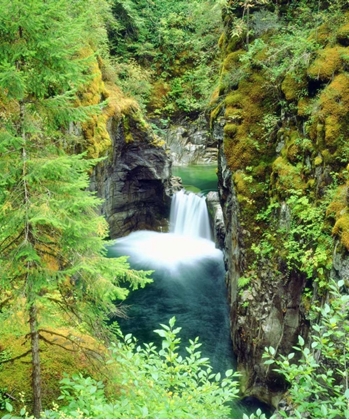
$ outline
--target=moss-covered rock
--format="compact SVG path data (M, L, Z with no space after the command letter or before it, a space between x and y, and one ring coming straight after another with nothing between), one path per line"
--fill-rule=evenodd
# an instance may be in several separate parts
M343 57L346 53L346 48L337 45L332 47L327 47L322 50L318 52L318 54L316 58L311 65L307 68L307 73L310 78L319 80L324 81L328 81L332 79L339 71L343 69Z
M108 79L108 74L107 67L101 58L97 57L90 67L91 78L88 83L81 88L78 95L78 105L88 107L95 107L96 111L91 113L91 117L81 125L83 139L79 146L81 151L87 151L88 156L94 158L104 156L111 150L112 142L107 128L108 122L111 118L117 118L121 119L123 115L135 114L139 113L139 106L135 100L127 96L117 87L113 81ZM82 58L91 54L92 49L87 49L81 52Z
M319 109L315 117L324 125L324 138L326 146L332 153L336 152L339 144L340 139L347 135L349 128L348 108L349 106L349 76L345 73L340 73L332 81L321 93L319 97Z
M230 52L232 53L228 54L223 62L223 71L230 71L239 66L240 62L239 60L244 53L244 50L237 50L239 51Z
M303 77L299 77L299 74L296 78L292 73L287 73L281 85L281 89L284 94L287 101L291 101L299 99L304 93L306 89L307 85L306 76L304 73Z
M282 387L282 378L275 379L264 367L262 357L264 346L276 345L279 353L290 353L300 333L305 337L308 329L307 312L310 300L301 298L304 286L320 279L324 283L330 275L331 259L335 252L348 256L349 236L347 166L349 159L348 135L349 131L349 48L348 9L334 22L333 16L316 10L324 18L321 24L314 20L314 29L308 24L310 8L298 7L298 2L284 3L278 9L281 30L277 33L266 31L256 42L251 38L247 41L246 32L229 44L229 39L242 15L235 13L236 2L230 1L230 15L226 13L224 40L221 44L223 59L222 72L240 75L236 84L222 83L219 95L224 101L219 113L212 113L213 118L224 113L224 138L220 145L221 165L219 176L221 200L227 228L226 252L231 303L234 344L238 359L238 368L248 376L243 380L244 393L260 397L270 403ZM314 239L304 253L311 256L316 246L323 247L326 241L326 261L314 263L313 274L299 264L291 267L289 263L295 244L289 243L287 231L298 216L300 225L305 214L299 216L297 212L303 210L311 214L323 213L321 239ZM237 289L237 276L247 277L254 273L247 302ZM332 235L342 245L331 250ZM304 23L304 31L295 30L294 22ZM302 244L308 241L300 230L297 238ZM291 311L286 301L297 302ZM249 9L252 26L254 8ZM331 199L335 182L339 185ZM327 212L323 210L330 199ZM286 230L280 235L280 227ZM296 209L291 208L292 199Z
M339 218L336 222L333 228L332 232L334 235L338 235L343 246L349 251L349 214L347 210L347 208L344 213Z
M226 107L225 112L225 118L227 121L227 129L225 129L224 148L230 170L238 170L257 163L263 149L268 156L268 149L267 142L262 142L259 140L263 131L263 115L269 110L269 106L265 86L265 80L261 74L254 72L247 78L241 81L237 91L233 91L226 96L225 103Z
M348 47L349 45L349 22L346 23L339 28L336 34L336 38L338 43L346 47ZM346 19L348 22L349 17L349 15L347 12L346 14Z

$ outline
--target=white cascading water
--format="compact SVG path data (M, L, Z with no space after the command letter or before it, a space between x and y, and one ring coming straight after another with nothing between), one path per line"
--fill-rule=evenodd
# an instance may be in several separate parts
M117 319L124 334L132 333L142 342L157 342L158 338L153 331L158 328L160 323L167 324L169 319L175 315L181 329L181 336L184 346L198 335L202 344L203 357L209 357L215 370L223 373L227 369L231 368L233 357L229 326L229 309L226 297L227 293L224 280L225 273L222 253L210 239L211 235L205 199L194 194L181 191L173 197L171 212L171 231L167 233L148 231L138 231L118 240L109 249L109 257L127 255L132 268L155 271L152 275L154 282L143 289L133 291L124 303L128 306L127 319Z
M193 193L182 190L173 196L171 205L170 222L170 231L177 234L190 236L198 239L199 237L211 240L211 231L208 213L206 203L206 198Z
M205 199L193 193L182 190L173 196L172 201L170 219L170 224L171 228L169 233L162 233L151 231L137 231L132 233L126 237L118 239L114 246L117 250L119 254L130 256L131 261L144 267L151 269L165 269L169 271L175 272L179 266L184 264L193 265L199 260L205 258L222 259L221 251L215 248L215 244L211 239L210 224Z

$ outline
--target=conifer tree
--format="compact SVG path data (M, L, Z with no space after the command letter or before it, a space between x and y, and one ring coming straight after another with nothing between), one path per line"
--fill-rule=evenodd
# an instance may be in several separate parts
M71 309L80 319L96 320L97 310L101 314L109 311L113 300L124 297L128 291L118 285L121 280L128 280L134 288L148 281L147 274L130 271L125 259L115 260L105 258L103 238L107 235L106 222L95 213L100 200L87 191L88 181L87 172L96 161L88 161L81 155L69 155L64 152L64 146L73 144L79 139L68 131L69 124L77 124L99 109L76 106L76 100L80 87L88 80L90 64L94 57L85 53L91 49L92 40L88 33L91 27L97 29L93 47L104 38L99 18L104 2L92 0L77 0L73 2L66 0L0 0L0 250L0 305L3 309L24 300L29 322L32 367L33 415L39 419L41 410L41 381L39 343L40 339L40 315L54 301L67 310Z

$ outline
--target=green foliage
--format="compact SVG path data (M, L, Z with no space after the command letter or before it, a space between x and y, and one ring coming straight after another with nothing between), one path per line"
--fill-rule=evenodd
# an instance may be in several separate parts
M263 233L262 237L258 243L252 245L252 249L259 258L269 255L270 256L277 252L285 261L289 270L297 270L305 274L310 279L319 279L321 287L325 287L324 276L331 267L332 261L329 251L331 247L332 240L330 231L326 223L326 209L332 193L330 189L320 203L312 203L309 198L294 190L290 194L290 196L282 206L277 203L272 203L263 211L258 214L257 219L266 222L272 223L275 229L275 233L270 233L269 230ZM283 210L286 214L281 214Z
M170 0L149 2L145 0L137 2L131 1L123 2L115 0L112 8L117 24L117 28L110 28L109 37L111 44L111 50L116 59L116 67L118 78L126 90L134 93L144 106L148 106L148 110L157 114L165 113L169 115L180 112L190 112L200 110L207 102L211 92L217 69L214 61L218 54L217 43L221 28L221 21L220 10L212 0L187 2L183 0L179 1ZM141 95L133 88L135 70L137 66L145 72L142 78ZM156 87L160 85L165 87L165 91ZM153 89L149 92L149 81Z
M59 305L63 303L67 296L72 292L74 297L70 302L71 308L80 301L86 309L89 305L98 318L103 310L108 311L113 307L112 300L125 298L129 290L119 286L120 281L128 281L134 287L145 284L148 280L139 272L131 271L125 259L108 259L105 255L105 247L104 238L107 234L106 221L95 213L101 201L86 190L89 182L87 172L95 162L84 159L81 155L69 156L53 147L39 147L40 142L28 143L26 151L30 157L24 163L19 159L21 150L8 149L7 154L0 161L2 172L1 180L0 221L1 225L0 234L0 287L3 294L9 294L14 298L23 294L30 278L32 282L31 290L42 305L47 299L52 303L52 298L57 292L60 296ZM24 166L26 172L25 177L21 174ZM65 281L72 278L70 285Z
M251 280L251 277L239 277L238 282L238 289L243 289L250 284Z
M267 359L265 363L271 365L276 363L277 367L276 371L283 374L290 386L288 397L290 407L288 412L283 411L279 412L285 418L291 417L296 418L349 418L349 379L348 375L349 353L349 321L347 316L349 304L349 295L342 289L344 282L331 281L329 287L328 303L312 307L312 314L314 319L321 319L312 325L310 344L309 346L302 337L298 337L298 346L294 347L296 353L292 353L287 356L276 356L274 348L266 348L265 358ZM296 354L301 358L296 358Z
M12 410L12 406L10 402L10 398L8 396L7 392L7 388L0 388L0 410L5 410L11 412Z
M89 184L88 171L99 161L85 159L83 155L67 155L63 149L75 150L81 140L71 129L72 125L86 120L92 113L98 113L103 104L92 107L78 106L79 92L92 77L91 66L96 60L95 51L105 40L101 16L108 10L106 2L93 0L71 2L67 0L31 0L27 2L0 0L0 37L1 41L0 58L0 264L1 317L11 316L19 308L29 314L30 343L32 352L34 415L38 416L41 408L39 339L43 320L50 316L103 335L103 316L115 308L112 301L126 297L128 289L120 286L123 281L130 282L131 288L145 285L149 281L148 274L131 270L125 259L107 259L104 239L107 235L107 223L97 212L101 202L87 189ZM97 30L92 41L90 34L91 28Z
M245 419L264 419L268 418L262 411L261 409L257 409L256 412L249 415L245 414L243 414L242 418Z
M149 100L152 89L151 82L152 78L152 74L151 70L144 68L133 59L129 59L129 62L120 62L114 59L112 62L117 75L115 82L122 90L126 95L135 98L144 109Z
M315 39L309 38L310 28L306 31L303 26L299 27L290 25L279 31L266 43L262 38L258 38L250 44L248 52L241 57L241 62L247 66L256 66L260 68L264 71L266 78L270 85L281 83L286 75L292 76L296 80L302 77L302 73L308 66L313 55L319 46Z
M0 87L6 91L6 98L27 101L29 108L43 117L43 111L54 113L56 119L65 115L64 121L75 119L69 113L81 114L82 109L73 109L74 94L86 79L84 72L94 58L92 54L86 57L81 57L82 48L91 40L86 23L87 19L91 19L90 24L95 26L97 18L92 18L91 8L96 8L95 0L90 0L88 5L80 1L75 3L75 8L70 10L72 4L65 0L44 3L34 0L26 2L1 0L0 5L2 12L0 20L0 32L2 41L0 79ZM94 41L99 42L98 32Z
M255 8L265 5L269 5L269 0L246 0L242 1L232 1L229 11L234 14L233 22L232 27L231 36L239 38L246 34L246 44L249 45L249 40L251 35L254 34L251 23L251 12ZM235 13L235 9L241 9L241 16L240 18L239 13ZM276 21L269 16L269 20ZM273 28L276 25L272 25Z
M117 366L117 375L114 379L117 395L107 397L102 383L79 375L63 379L61 383L62 394L60 400L66 404L51 410L46 410L44 414L46 418L59 418L63 417L80 418L228 418L230 413L229 405L238 395L238 384L235 378L239 375L228 370L224 376L213 373L207 358L202 358L199 350L200 344L197 339L191 340L186 348L186 356L180 356L179 351L180 338L177 336L181 328L175 326L175 318L171 318L168 325L161 325L162 329L155 330L162 339L162 343L160 351L151 342L143 347L139 346L131 335L126 335L123 342L116 343L112 348L112 359L110 363Z
M67 156L60 146L69 142L78 142L79 137L67 135L69 123L86 119L92 108L76 107L77 89L89 80L89 66L94 57L91 51L87 56L80 56L83 49L88 47L89 39L86 32L97 19L88 20L96 3L76 2L73 9L68 0L42 2L34 0L27 2L1 2L0 32L5 40L0 51L0 57L9 70L0 70L0 92L5 94L10 103L12 112L1 126L0 137L0 227L0 285L2 292L20 296L24 293L31 300L42 300L55 291L62 291L65 280L72 277L75 287L75 296L91 302L104 301L125 297L126 290L116 285L115 279L123 276L128 269L124 261L112 261L103 256L104 250L103 238L107 235L106 222L96 214L100 201L94 195L86 190L88 183L87 173L97 161L88 161L81 155ZM19 19L13 18L18 14L24 18ZM133 278L135 284L141 279Z
M324 225L326 210L326 203L324 202L317 206L310 203L308 197L304 196L293 195L287 200L287 204L290 208L292 219L289 229L283 229L286 233L286 240L284 246L287 252L286 258L289 269L296 268L305 273L308 278L312 278L315 272L322 279L325 270L330 268L332 262L328 251L331 247L332 240L330 235Z

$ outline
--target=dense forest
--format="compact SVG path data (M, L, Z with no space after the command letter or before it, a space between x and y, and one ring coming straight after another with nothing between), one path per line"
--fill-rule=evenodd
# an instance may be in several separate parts
M246 357L263 366L264 388L277 388L278 402L265 398L279 418L349 418L349 308L347 255L349 251L348 196L349 10L347 1L199 0L190 1L156 0L0 0L0 414L6 418L230 418L232 403L248 394L250 373ZM137 134L152 133L152 147L163 147L162 132L175 118L196 118L201 112L206 115L213 133L222 127L218 173L221 203L226 216L232 193L239 220L235 239L226 239L227 271L234 265L228 255L241 255L228 285L233 313L237 320L232 333L238 355L238 372L228 371L223 375L212 371L209 360L201 356L199 339L193 337L187 345L185 357L179 353L181 327L173 317L156 331L162 341L160 349L151 343L140 346L131 334L123 335L115 319L123 314L122 302L131 292L152 282L152 272L133 270L125 257L107 258L109 226L100 212L101 200L89 186L94 167L109 160L113 141L108 130L111 120L120 122L126 143L131 145ZM300 320L287 342L262 340L254 319L256 310L262 315L268 299L263 293L270 290L277 310L286 315L291 306L273 298L294 278L300 293ZM246 418L266 417L260 410ZM275 338L280 325L273 324ZM223 174L230 170L229 184ZM249 353L244 346L251 337ZM226 217L227 233L231 223Z

